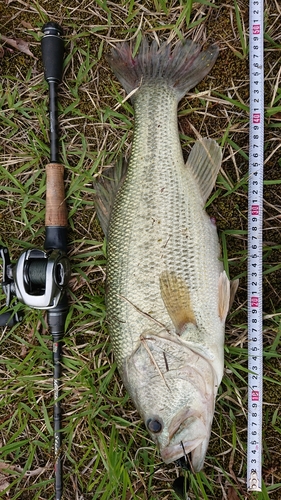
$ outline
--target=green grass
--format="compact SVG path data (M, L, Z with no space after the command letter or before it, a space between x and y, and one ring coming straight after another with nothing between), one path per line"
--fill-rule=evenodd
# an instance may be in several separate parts
M1 6L3 36L28 40L33 58L5 47L1 61L0 112L0 243L8 246L14 261L24 249L44 245L45 187L45 166L48 161L48 90L42 71L40 44L42 24L50 19L60 22L65 30L66 50L63 81L59 93L62 162L65 166L67 202L69 214L69 250L72 272L69 288L70 308L64 342L62 407L63 413L64 500L155 500L178 499L171 486L180 472L174 465L164 466L123 386L115 365L108 336L104 298L105 282L106 242L96 218L93 203L95 177L106 167L115 163L121 154L129 157L133 131L133 107L109 69L104 55L117 40L133 38L138 47L144 34L161 39L190 37L220 44L221 54L209 77L181 101L179 109L179 128L185 158L198 134L215 138L223 149L223 162L216 186L207 203L207 211L216 221L222 248L222 260L231 279L240 278L240 285L231 311L227 319L225 349L225 374L218 394L211 437L203 472L191 476L189 496L192 500L238 499L279 500L281 493L280 441L281 428L280 413L280 337L281 333L280 196L280 42L278 14L274 3L265 0L265 106L266 110L264 204L264 460L262 493L249 495L246 490L247 398L247 208L249 91L248 86L248 1L173 1L157 0L144 2L122 0L119 4L100 0L94 1L38 2L13 2ZM52 344L47 328L45 312L26 309L17 304L24 312L24 320L18 326L0 331L0 489L7 488L0 495L11 500L53 500L53 431ZM5 296L0 294L0 305L5 311Z

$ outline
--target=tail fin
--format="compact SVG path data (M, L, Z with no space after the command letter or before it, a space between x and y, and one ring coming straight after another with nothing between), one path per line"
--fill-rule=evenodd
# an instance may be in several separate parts
M201 51L200 46L189 40L183 42L178 42L172 52L171 44L165 43L159 47L154 40L150 45L145 37L141 44L137 55L133 57L132 45L126 42L121 43L113 49L107 59L114 73L128 94L141 85L149 81L164 81L175 90L179 100L192 88L206 76L213 66L218 55L219 50L216 45L209 46L205 51Z

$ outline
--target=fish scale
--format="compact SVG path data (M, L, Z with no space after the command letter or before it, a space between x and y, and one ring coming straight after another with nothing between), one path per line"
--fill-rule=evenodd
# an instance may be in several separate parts
M210 296L216 298L218 294L217 284L213 277L214 271L218 277L222 269L220 262L215 260L220 251L217 240L212 237L216 230L203 210L199 189L184 164L178 133L176 108L177 102L174 92L160 85L154 86L148 85L139 95L135 105L135 131L130 163L125 183L117 198L111 218L108 241L108 255L107 278L108 285L107 302L108 317L114 314L115 321L111 321L111 337L114 345L117 364L120 368L125 357L134 350L139 339L140 333L154 326L153 320L142 315L140 311L149 314L168 329L172 329L171 321L159 293L159 279L161 272L167 270L174 271L185 277L190 289L194 294L194 307L197 312L198 323L208 323L214 332L217 327L217 321L213 326L213 319L217 314L217 300L214 300L212 310L206 309L207 319L203 317L202 309L210 300ZM207 232L211 237L203 240L201 235ZM137 321L139 328L133 328ZM213 240L213 248L208 246ZM196 246L198 255L197 260L195 252ZM204 284L203 295L201 280ZM183 228L187 231L187 236L183 232ZM157 330L162 327L156 325Z

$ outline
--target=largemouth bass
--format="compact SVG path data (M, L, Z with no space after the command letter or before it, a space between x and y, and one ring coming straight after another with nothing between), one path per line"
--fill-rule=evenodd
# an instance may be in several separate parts
M107 281L106 299L108 324L116 362L122 379L152 438L158 447L164 462L169 463L191 452L191 463L195 472L202 468L209 440L217 390L222 378L224 365L224 328L230 300L230 284L219 258L220 250L216 228L204 210L205 203L214 186L221 163L221 149L214 140L202 139L196 142L185 165L180 144L177 121L178 101L210 71L218 55L218 47L212 46L203 52L197 44L190 41L177 44L173 51L168 43L158 47L154 41L150 46L145 39L141 45L137 56L133 57L131 45L123 43L113 49L108 59L112 69L131 98L135 112L135 126L131 155L125 179L118 184L116 172L97 189L97 211L108 240ZM110 192L118 191L112 203Z

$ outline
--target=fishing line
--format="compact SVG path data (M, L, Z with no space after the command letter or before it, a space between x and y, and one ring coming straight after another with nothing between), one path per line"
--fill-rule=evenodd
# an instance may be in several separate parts
M263 158L264 128L264 95L263 40L263 19L264 13L263 0L251 0L249 7L249 50L250 92L250 121L249 144L249 173L248 196L248 371L248 433L247 456L247 485L248 491L261 491L262 481L261 463L262 447L262 438L263 362L262 317L262 235L263 213Z
M175 464L184 471L185 471L184 475L181 475L174 480L173 484L173 488L175 492L179 497L180 498L184 500L187 500L188 498L187 494L190 486L190 482L189 475L191 471L191 464L189 458L189 457L186 453L183 442L181 441L181 445L183 450L183 454L184 454L181 458L175 461Z

